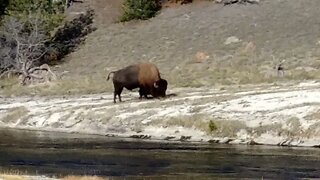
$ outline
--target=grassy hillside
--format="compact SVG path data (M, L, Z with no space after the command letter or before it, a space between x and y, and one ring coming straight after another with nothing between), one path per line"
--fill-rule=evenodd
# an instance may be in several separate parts
M158 65L162 74L169 82L170 86L181 87L188 86L193 87L227 85L232 84L260 83L293 80L316 79L320 77L319 69L320 65L319 35L320 13L318 9L320 1L314 0L297 0L261 1L259 5L244 5L238 4L225 6L209 1L202 1L191 4L163 9L158 16L147 21L137 21L126 23L115 23L121 13L121 1L115 0L93 0L80 4L76 4L68 11L71 15L89 6L94 7L97 14L96 23L98 30L90 35L84 45L77 51L66 58L65 62L54 69L64 76L56 85L50 85L50 89L55 92L60 91L74 93L93 93L112 90L112 82L105 82L105 76L109 72L137 62L152 62ZM274 67L284 58L285 77L278 77ZM227 43L227 38L233 37L239 42Z

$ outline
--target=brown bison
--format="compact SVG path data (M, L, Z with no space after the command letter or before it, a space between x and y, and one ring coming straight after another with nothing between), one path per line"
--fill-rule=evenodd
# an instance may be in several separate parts
M113 74L114 94L114 103L116 103L116 96L118 95L120 103L121 101L121 93L124 88L131 90L137 88L141 88L139 89L140 99L143 95L146 99L148 94L150 94L154 97L165 97L166 93L167 86L168 84L166 80L161 78L158 68L154 64L148 63L140 63L142 64L131 65L117 71L110 72L108 75L107 80L109 80L111 74Z

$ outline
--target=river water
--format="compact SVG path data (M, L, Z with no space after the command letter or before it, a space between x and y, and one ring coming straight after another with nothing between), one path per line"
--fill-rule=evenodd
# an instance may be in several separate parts
M31 174L45 175L49 176L78 175L95 175L112 177L140 179L142 177L145 179L166 179L170 178L179 179L201 179L224 178L271 178L284 179L307 178L320 178L320 149L316 148L298 148L263 146L229 145L201 143L150 141L99 136L60 133L27 131L17 130L0 130L0 171L13 171L17 170Z

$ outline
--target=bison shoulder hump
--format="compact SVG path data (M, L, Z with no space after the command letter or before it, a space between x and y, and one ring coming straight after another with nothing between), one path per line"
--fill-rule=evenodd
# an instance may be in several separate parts
M158 69L157 66L151 63L142 63L138 65L139 67L139 73L138 77L139 81L142 85L154 85L152 84L160 79L160 74Z

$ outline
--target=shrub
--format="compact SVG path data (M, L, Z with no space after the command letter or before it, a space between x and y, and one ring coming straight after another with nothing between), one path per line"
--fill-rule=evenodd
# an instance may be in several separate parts
M14 17L9 16L5 18L3 26L0 33L0 67L1 73L0 77L11 74L15 74L21 76L21 83L24 85L29 84L33 82L45 81L50 79L51 75L54 76L49 67L47 66L40 66L39 62L43 55L46 51L45 44L48 39L46 30L44 30L44 22L42 21L41 14L33 14L26 17L24 21L22 21ZM51 74L44 73L44 71L48 72Z
M1 20L2 16L6 14L6 10L9 4L9 0L0 0L0 18Z
M213 132L218 129L217 125L211 120L209 122L209 128L210 132Z
M60 1L54 2L51 0L12 0L8 1L6 0L2 0L9 3L8 4L4 4L2 10L3 8L4 13L12 17L16 18L20 21L23 22L28 15L33 14L41 14L42 21L44 21L44 28L49 32L61 24L64 18L63 11L64 13L64 5L65 7L64 1Z
M85 12L87 13L82 14L75 18L71 21L65 23L62 27L57 30L55 34L52 38L47 44L48 50L44 57L42 60L43 63L52 64L57 63L52 61L56 60L60 60L66 55L74 51L85 39L86 35L90 33L96 29L91 25L93 24L94 12L91 8Z
M121 22L128 21L135 19L139 19L144 20L154 17L159 10L161 9L161 5L160 0L125 0L124 4L123 5L124 14L122 16L120 20Z
M11 75L19 75L22 84L24 85L31 84L35 82L42 82L53 79L56 77L50 69L49 66L43 64L54 64L53 60L60 60L66 55L73 51L85 40L85 36L94 30L92 26L94 14L93 10L89 10L84 14L82 14L69 22L66 22L64 26L55 31L56 33L52 36L51 34L58 26L62 24L64 18L63 13L63 1L54 2L51 0L11 0L9 4L5 9L5 15L1 16L3 25L0 28L0 78Z

